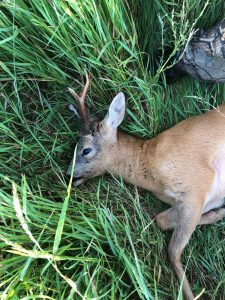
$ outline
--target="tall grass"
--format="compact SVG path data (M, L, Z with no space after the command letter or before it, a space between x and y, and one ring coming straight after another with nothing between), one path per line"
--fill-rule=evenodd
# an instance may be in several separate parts
M67 109L72 100L67 91L69 86L80 91L86 68L92 76L92 86L87 100L90 113L103 117L112 98L118 91L124 90L127 100L126 120L122 125L123 130L142 137L152 137L181 120L193 115L199 114L224 101L224 85L199 83L189 78L184 79L177 84L169 86L165 83L164 72L171 62L167 59L182 45L186 42L193 28L210 26L225 16L224 1L216 0L201 2L194 0L171 1L73 0L2 0L0 4L0 218L0 291L1 299L177 299L180 287L166 258L166 249L171 233L162 233L155 224L153 214L165 210L165 205L148 193L109 176L94 179L79 188L67 187L64 174L73 155L79 131L79 122ZM215 225L199 228L195 233L184 253L183 260L195 294L200 293L205 286L204 299L224 299L225 274L224 263L224 221Z

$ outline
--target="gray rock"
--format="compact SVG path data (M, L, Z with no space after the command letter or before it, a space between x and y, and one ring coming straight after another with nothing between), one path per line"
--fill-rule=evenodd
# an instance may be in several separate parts
M211 28L206 30L200 30L194 34L191 40L186 47L182 49L177 53L176 58L178 61L173 68L168 71L167 75L167 79L172 82L181 76L187 74L200 81L209 81L219 83L225 82L225 19L220 22ZM181 54L183 56L180 58Z

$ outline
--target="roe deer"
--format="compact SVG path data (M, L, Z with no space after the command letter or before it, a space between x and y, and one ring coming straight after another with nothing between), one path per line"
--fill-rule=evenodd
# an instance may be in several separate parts
M86 84L81 96L77 95L71 88L70 91L80 103L80 113L83 125L82 137L78 144L74 174L74 181L77 186L88 179L104 173L108 171L117 176L121 176L126 181L150 191L162 201L169 203L172 207L156 216L157 223L162 230L174 229L168 248L168 256L178 278L183 285L183 290L186 300L195 299L185 274L180 260L182 252L198 224L211 224L220 220L225 216L225 208L221 208L225 203L224 199L225 193L225 105L199 116L186 119L173 127L163 132L154 138L146 140L120 132L116 129L124 119L125 109L125 98L122 92L118 93L109 107L107 115L101 122L91 121L86 112L84 103L89 83L88 75L86 74ZM72 162L67 172L67 176L71 176Z

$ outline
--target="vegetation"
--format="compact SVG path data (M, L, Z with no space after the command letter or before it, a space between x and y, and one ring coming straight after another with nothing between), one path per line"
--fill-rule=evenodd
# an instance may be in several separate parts
M179 284L167 259L167 245L172 232L164 233L154 223L154 213L162 211L166 206L147 192L124 183L121 179L105 176L91 180L77 189L66 182L65 172L72 157L79 132L79 123L67 107L74 101L67 91L70 86L79 92L84 82L85 68L91 73L92 85L87 101L90 113L103 117L111 100L116 93L123 90L127 99L127 115L120 129L145 138L149 138L187 117L199 114L224 101L224 85L200 83L187 77L168 87L165 80L165 70L171 66L171 59L175 53L188 39L194 28L208 27L225 17L224 0L211 0L207 1L189 0L176 1L170 0L140 0L136 1L110 0L1 0L0 5L0 226L0 294L2 299L182 299ZM191 283L196 296L205 287L204 299L224 299L225 290L224 243L225 220L214 225L198 227L182 257Z

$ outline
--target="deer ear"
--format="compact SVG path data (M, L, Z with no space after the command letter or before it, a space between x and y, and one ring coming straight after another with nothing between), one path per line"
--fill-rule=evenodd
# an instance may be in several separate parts
M106 116L102 122L105 127L109 129L115 129L120 125L124 118L125 112L125 98L124 93L121 92L116 95L111 103Z

